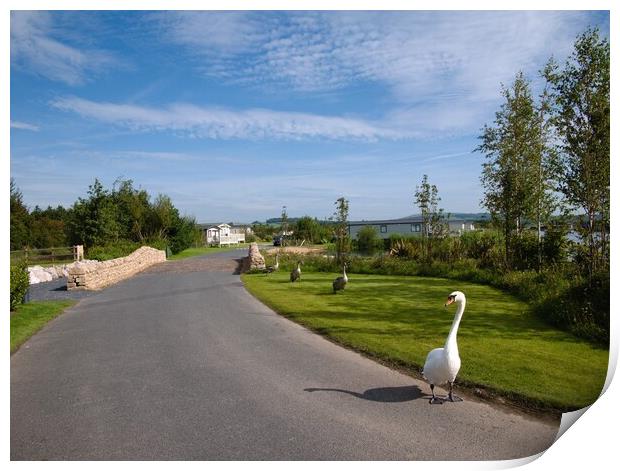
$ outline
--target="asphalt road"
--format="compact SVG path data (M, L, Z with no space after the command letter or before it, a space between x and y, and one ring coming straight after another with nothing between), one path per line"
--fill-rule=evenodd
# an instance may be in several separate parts
M342 348L273 313L244 291L232 258L243 256L243 251L163 264L85 299L44 328L11 357L11 460L476 460L520 458L544 451L552 442L560 425L526 417L475 401L428 405L428 385Z

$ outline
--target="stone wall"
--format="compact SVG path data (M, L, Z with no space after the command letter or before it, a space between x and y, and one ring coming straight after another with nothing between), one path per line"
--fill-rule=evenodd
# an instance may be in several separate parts
M250 243L248 255L244 262L244 271L255 269L265 269L265 261L263 257L258 248L257 243Z
M85 263L77 262L69 269L67 281L67 290L83 289L94 290L100 289L128 278L152 265L166 261L165 251L152 248L147 246L143 246L127 256L102 262L92 263Z

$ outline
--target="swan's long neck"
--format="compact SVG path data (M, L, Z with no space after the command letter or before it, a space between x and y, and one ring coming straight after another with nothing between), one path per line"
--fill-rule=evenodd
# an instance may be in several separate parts
M346 266L343 265L343 277L345 281L348 281L346 273Z
M464 299L462 302L458 303L458 307L448 336L445 344L444 349L449 353L455 352L454 353L458 354L457 337L457 333L459 326L465 307L466 303Z

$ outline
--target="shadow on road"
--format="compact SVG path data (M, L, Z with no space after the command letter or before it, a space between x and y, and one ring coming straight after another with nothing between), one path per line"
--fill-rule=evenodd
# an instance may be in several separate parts
M423 396L422 392L418 386L413 386L389 387L375 388L369 389L361 393L342 389L332 388L305 388L304 391L309 392L316 392L321 391L345 393L361 399L378 402L406 402L424 397Z

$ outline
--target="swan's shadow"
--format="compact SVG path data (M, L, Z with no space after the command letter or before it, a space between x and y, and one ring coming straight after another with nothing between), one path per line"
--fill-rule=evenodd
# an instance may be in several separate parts
M353 391L335 388L305 388L304 391L309 392L325 391L328 392L336 392L348 394L361 399L377 402L383 402L387 403L398 402L405 402L418 399L424 397L421 390L418 386L413 385L411 386L390 387L372 388L360 393Z

